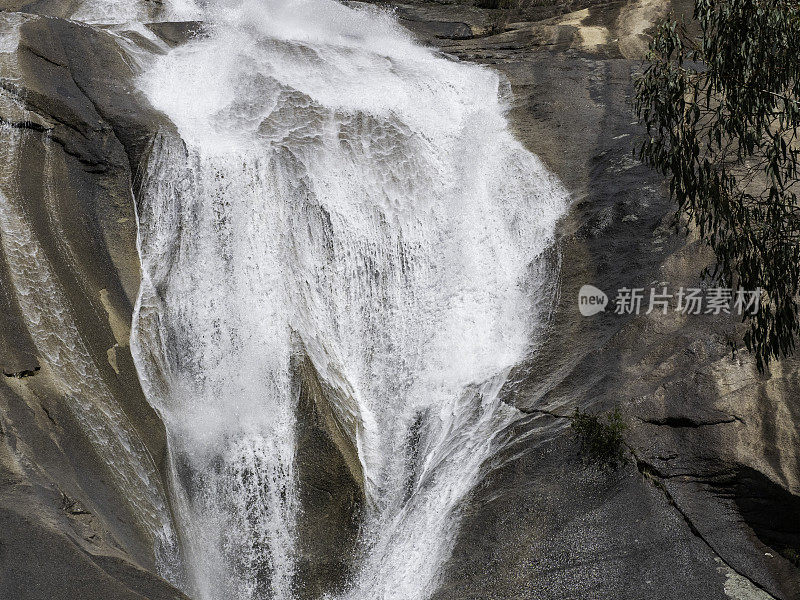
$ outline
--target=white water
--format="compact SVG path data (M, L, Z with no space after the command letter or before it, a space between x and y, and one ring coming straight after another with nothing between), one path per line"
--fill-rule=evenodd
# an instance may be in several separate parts
M140 81L151 102L173 120L181 137L166 131L155 140L140 199L139 218L143 280L131 343L147 396L166 421L173 463L173 484L190 594L202 600L292 599L298 501L294 467L296 398L292 392L291 356L303 346L332 393L331 401L359 453L368 503L362 534L364 551L345 597L349 600L423 600L432 594L457 532L458 511L479 477L497 434L519 415L496 398L510 368L532 350L551 296L551 274L541 258L566 203L562 188L509 133L498 74L486 69L448 60L415 45L384 13L347 8L330 0L233 2L207 15L212 33L158 59Z

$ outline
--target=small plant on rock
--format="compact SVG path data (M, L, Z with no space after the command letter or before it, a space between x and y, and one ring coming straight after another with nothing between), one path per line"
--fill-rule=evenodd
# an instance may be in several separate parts
M490 17L487 29L489 35L496 35L504 32L508 22L508 10L503 10L499 11L494 11L494 14Z
M800 553L797 549L786 547L781 553L784 557L797 567L800 568Z
M627 462L625 451L626 446L623 433L627 428L617 407L603 417L583 412L577 407L573 413L571 426L578 438L581 454L588 459L605 467L615 468Z

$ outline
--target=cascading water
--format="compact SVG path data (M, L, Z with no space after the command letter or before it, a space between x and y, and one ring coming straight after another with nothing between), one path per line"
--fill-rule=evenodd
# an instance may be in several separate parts
M294 459L295 398L290 365L294 352L304 351L332 393L330 400L358 452L368 504L362 530L364 554L345 596L349 600L423 600L434 592L439 571L453 547L459 505L481 476L481 467L494 450L496 436L519 415L497 397L510 369L531 351L551 297L552 275L542 257L566 203L562 188L508 131L499 75L487 69L451 61L415 45L384 12L346 7L331 0L234 2L208 12L209 35L175 49L150 66L139 82L152 103L170 117L179 132L163 132L154 142L138 202L143 279L131 343L147 396L166 421L173 466L173 487L190 593L201 599L292 599L298 501Z

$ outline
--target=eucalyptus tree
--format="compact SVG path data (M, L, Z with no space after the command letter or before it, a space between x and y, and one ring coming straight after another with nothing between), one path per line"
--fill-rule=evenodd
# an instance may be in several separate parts
M799 328L797 295L800 282L800 208L798 204L798 177L800 101L800 2L796 0L696 0L694 19L687 23L671 19L659 26L654 34L644 72L635 79L635 108L640 120L646 125L647 135L638 150L642 160L668 177L670 194L678 204L677 221L685 229L695 229L714 253L717 261L704 273L737 289L762 289L760 309L745 315L749 327L743 342L755 355L759 369L763 370L770 360L793 353Z

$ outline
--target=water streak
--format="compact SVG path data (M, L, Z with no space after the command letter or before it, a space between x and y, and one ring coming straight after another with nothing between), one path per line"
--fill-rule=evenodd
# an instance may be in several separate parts
M40 135L45 155L45 170L42 182L44 206L53 206L57 193L53 185L52 164L53 143L46 133L36 134L4 122L0 126L0 158L3 166L0 170L0 243L8 268L15 297L45 373L52 377L60 393L63 406L71 412L107 470L112 484L137 520L145 539L153 546L156 559L165 565L176 564L177 541L160 476L143 442L104 380L79 331L67 295L34 232L31 222L19 203L24 197L21 180L32 176L23 170L23 135ZM3 102L22 123L31 118L21 101L8 92L3 92ZM63 232L56 228L59 239L65 239ZM169 568L163 574L170 577Z

